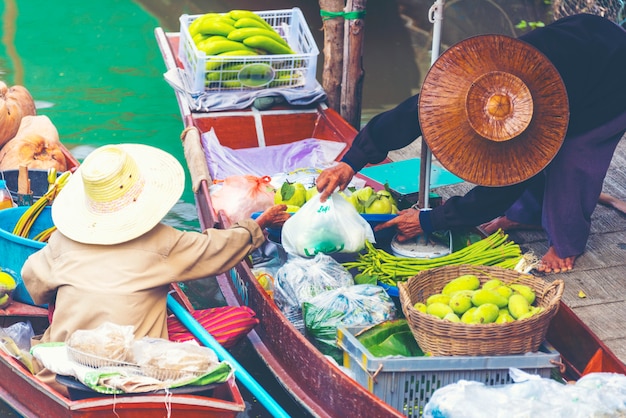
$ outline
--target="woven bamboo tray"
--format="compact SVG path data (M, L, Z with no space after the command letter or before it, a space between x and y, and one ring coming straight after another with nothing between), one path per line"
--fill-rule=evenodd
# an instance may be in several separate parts
M399 295L403 313L406 317L413 335L423 351L436 356L450 356L454 355L479 356L521 354L529 352L537 352L544 339L550 322L558 310L565 283L560 278L550 283L535 276L497 267L483 266L459 265L457 266L446 266L424 271L406 281L398 283ZM483 285L489 279L498 278L506 284L518 283L530 286L536 293L535 305L545 308L542 312L524 320L500 324L477 324L455 323L416 310L413 306L418 302L425 302L428 297L441 291L446 283L463 274L475 274Z

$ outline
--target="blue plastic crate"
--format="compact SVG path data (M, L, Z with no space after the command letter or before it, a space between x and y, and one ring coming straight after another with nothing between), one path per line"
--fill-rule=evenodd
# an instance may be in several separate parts
M44 242L35 241L12 234L12 230L19 219L28 207L22 206L20 207L0 210L0 267L12 273L17 279L17 286L13 294L13 299L26 304L34 305L34 302L23 283L21 272L22 267L28 257L46 245ZM47 205L34 223L30 232L29 238L31 238L46 229L53 226L51 215L51 209Z
M408 417L418 418L434 392L441 387L463 380L478 381L490 386L509 384L513 382L509 375L509 368L516 368L548 379L560 360L560 355L549 343L544 343L538 352L519 355L484 356L414 357L374 357L354 336L364 328L354 327L338 327L338 345L343 351L343 366L349 370L360 385Z

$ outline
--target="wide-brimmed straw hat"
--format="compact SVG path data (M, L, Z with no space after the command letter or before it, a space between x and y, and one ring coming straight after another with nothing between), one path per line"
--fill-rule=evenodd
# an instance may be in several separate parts
M468 182L486 186L503 186L521 182L540 172L553 158L561 146L566 133L569 119L569 108L566 89L556 68L539 50L524 41L501 35L480 35L462 41L447 49L433 64L424 80L419 99L419 120L424 140L434 155L445 168Z
M108 245L125 242L138 237L154 228L181 197L184 187L184 170L180 163L169 153L154 147L140 144L103 145L88 155L54 200L51 213L54 224L60 232L73 240L83 243Z

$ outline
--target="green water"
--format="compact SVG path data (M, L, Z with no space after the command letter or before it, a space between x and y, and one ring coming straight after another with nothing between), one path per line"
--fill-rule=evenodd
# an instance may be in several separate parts
M99 146L114 143L136 143L149 144L168 151L184 164L184 159L179 137L182 129L182 123L172 90L162 77L165 67L154 37L154 28L161 25L158 19L134 2L126 0L104 0L97 2L70 0L55 2L43 0L4 0L0 5L2 16L0 55L0 76L8 85L19 84L26 86L36 101L39 114L48 116L57 128L61 140L77 159L82 160L90 151ZM186 229L197 229L197 219L188 175L187 186L181 202L172 210L165 222Z

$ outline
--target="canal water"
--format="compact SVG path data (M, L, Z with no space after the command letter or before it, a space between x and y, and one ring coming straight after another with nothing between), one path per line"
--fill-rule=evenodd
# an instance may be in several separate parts
M163 78L164 66L153 32L158 25L168 31L178 31L180 14L199 14L211 11L224 12L233 9L270 10L298 7L302 9L319 48L323 50L323 36L318 0L215 1L165 0L103 0L96 2L77 0L50 1L46 0L3 0L0 4L0 79L10 85L19 84L27 87L36 101L39 114L48 116L58 129L60 139L80 161L95 148L110 143L140 143L153 145L171 153L184 164L184 158L180 140L182 124L174 94ZM433 26L428 20L428 10L434 2L425 0L370 0L367 4L362 111L362 123L381 111L388 109L418 91L429 65ZM457 0L447 2L442 39L443 47L473 34L493 32L515 35L521 32L514 26L521 21L548 21L548 11L544 1L520 0ZM282 402L294 416L304 416L278 389L249 348L244 345L237 354L242 364ZM199 229L191 188L187 187L181 200L164 220L179 229ZM250 395L246 395L249 407L244 416L265 417L269 416ZM15 415L6 407L0 410L1 417ZM321 55L317 70L322 68Z

